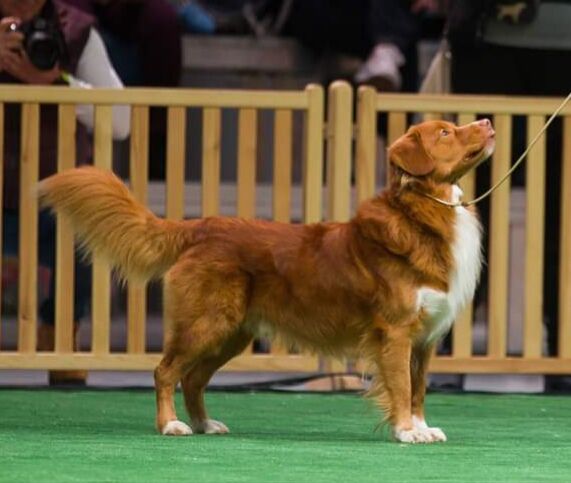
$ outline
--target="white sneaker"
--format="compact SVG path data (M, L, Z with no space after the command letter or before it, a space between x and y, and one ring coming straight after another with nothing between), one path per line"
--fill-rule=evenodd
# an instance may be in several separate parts
M402 84L402 80L399 68L404 65L405 59L402 53L395 45L391 44L382 43L376 45L367 59L355 75L355 81L359 84L372 84L380 90L397 91L401 89Z

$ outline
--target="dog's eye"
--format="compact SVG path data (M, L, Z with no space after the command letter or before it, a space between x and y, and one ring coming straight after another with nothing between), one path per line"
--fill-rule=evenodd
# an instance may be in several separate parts
M445 137L449 135L450 133L450 131L446 129L442 129L440 132L440 135L443 137Z

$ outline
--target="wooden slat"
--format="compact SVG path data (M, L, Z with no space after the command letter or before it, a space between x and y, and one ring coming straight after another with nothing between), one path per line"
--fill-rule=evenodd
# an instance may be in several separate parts
M169 107L167 114L167 133L166 186L166 218L174 220L180 220L184 218L185 158L186 145L185 141L186 135L186 109L183 107ZM163 345L166 342L169 330L169 320L166 298L163 294Z
M203 110L203 135L202 156L203 160L202 169L202 217L219 215L220 206L220 161L221 113L219 108L208 108Z
M161 360L162 355L157 353L135 354L116 353L97 355L92 353L58 354L41 352L34 354L22 354L15 352L0 352L0 367L10 369L14 368L29 369L70 369L109 370L153 370ZM256 355L245 353L233 359L220 370L229 372L260 371L267 372L314 373L318 371L318 357L306 355L284 355L278 356L263 354Z
M494 193L491 198L491 211L489 261L488 331L488 356L493 357L504 357L506 352L508 304L508 293L509 229L510 189L510 181L508 180L498 189ZM495 119L495 127L497 139L497 147L492 163L492 184L496 183L506 172L511 166L511 150L512 128L511 116L505 115L498 115Z
M458 358L469 357L472 353L472 332L473 310L473 305L471 301L459 316L454 325L453 330L453 356ZM471 171L462 178L459 184L464 193L463 200L470 200L474 198L475 192L475 171ZM475 116L471 114L460 114L458 117L458 125L464 125L475 121Z
M4 104L0 102L0 209L0 254L4 253L3 240L3 230L2 232L3 224L3 195L4 173ZM0 295L3 290L2 281L2 260L0 260ZM1 317L0 319L0 347L1 349L2 335L2 328ZM2 309L2 297L0 296L0 314Z
M470 358L464 358L438 357L431 360L429 371L435 373L475 373L486 374L490 373L505 374L567 374L571 373L571 358L562 359L554 358L538 358L510 357L496 358L474 356Z
M459 112L476 114L481 113L516 115L551 115L559 106L563 99L531 97L476 95L453 95L447 94L441 95L395 94L378 94L377 99L377 110L384 112L437 112L443 114L454 114ZM571 115L571 103L562 110L562 115Z
M100 257L95 256L93 260L92 320L93 326L92 353L100 355L109 353L110 347L110 308L111 290L110 267L108 262ZM94 161L96 166L108 170L112 169L112 111L111 106L96 106L95 110L94 149Z
M184 218L184 194L185 174L184 170L185 154L186 114L186 109L182 107L169 107L167 117L167 127L168 134L167 138L166 181L166 216L170 219L178 220Z
M69 89L69 87L45 86L30 86L5 85L0 87L0 102L27 102L85 104L103 105L120 104L176 107L180 106L191 107L279 109L306 109L308 105L308 98L304 92L281 90L276 95L276 91L208 89L138 88L131 87L124 89L106 88L88 89Z
M239 111L238 140L238 159L237 188L237 215L244 218L255 218L256 170L257 146L257 111L253 109L243 109Z
M74 237L72 228L68 220L58 216L56 228L56 256L55 279L56 286L55 301L55 351L59 353L65 353L74 351L74 297L69 294L74 294ZM75 106L63 104L59 106L58 119L58 172L73 168L76 163L76 121Z
M37 202L31 195L32 188L38 182L39 166L39 104L25 104L22 106L21 133L20 182L19 265L18 306L18 348L20 352L30 353L36 351L37 309L37 281L38 259L37 255L38 239L38 207Z
M292 129L293 123L291 110L277 110L275 114L274 131L274 144L273 155L274 159L273 174L273 216L274 220L284 222L289 222L291 218L291 189L292 179L293 139Z
M149 172L148 150L149 140L149 111L147 106L133 106L132 113L130 147L130 173L131 189L136 199L143 204L147 205L148 178ZM145 342L146 332L145 328L146 314L146 285L128 283L127 331L127 353L145 353Z
M273 174L273 216L275 221L290 222L291 198L291 184L293 151L292 128L293 125L292 110L278 110L275 112L274 131L274 140L273 155L274 159ZM277 356L287 355L289 351L287 347L277 341L272 341L270 348L270 354Z
M251 90L184 89L157 89L143 88L113 89L69 89L69 87L47 86L24 86L6 85L0 87L0 102L26 102L88 104L139 104L153 106L183 106L228 108L289 109L306 109L310 103L306 93L298 91L280 91L278 96L275 91ZM479 113L484 112L494 114L549 115L560 105L562 99L550 97L471 95L425 95L399 94L377 94L377 110L383 112L402 112ZM571 115L571 103L562 110L561 115Z
M444 117L440 114L436 112L426 112L422 114L422 121L424 122L429 121L440 120Z
M113 354L97 355L90 353L60 354L39 352L34 354L26 354L15 352L0 352L0 367L8 369L65 369L114 370L153 370L162 358L161 354ZM469 358L437 357L432 359L429 370L433 373L467 373L542 374L571 374L571 358L546 358L530 359L519 357L494 358L475 356ZM228 362L220 371L318 372L318 358L306 355L291 355L283 356L244 354Z
M560 358L571 358L571 116L564 117L563 132L563 162L561 208L560 266L559 283L559 321L558 354Z
M523 339L523 355L527 358L536 358L541 356L542 349L543 329L543 269L545 198L546 143L545 136L542 136L529 154L526 163L526 179L530 181L526 183L526 234L524 316ZM544 116L528 116L527 123L527 137L528 143L534 138L541 129L545 121Z
M327 139L327 220L346 221L350 218L351 198L351 169L352 127L353 101L352 88L346 81L335 81L329 88L328 96L327 125L328 134ZM324 357L320 359L319 370L323 373L346 372L346 362Z
M327 174L328 196L328 211L327 216L329 220L346 221L350 218L351 198L351 175L352 121L352 88L347 82L337 81L330 86L328 99L329 101L327 122L329 133L327 145Z
M390 112L388 115L388 123L387 142L388 148L401 136L405 133L407 128L407 124L406 113L402 112ZM391 171L390 161L387 155L386 164L386 174L387 172L386 181L387 185L390 185L391 181Z
M306 92L308 97L308 109L306 113L305 140L305 150L303 172L303 221L309 223L321 221L322 217L322 189L323 167L323 136L324 114L324 94L323 87L313 84L306 88Z
M377 113L375 107L376 92L372 87L362 86L358 92L357 121L357 125L355 155L355 180L358 204L373 196L375 192L376 186L375 179L376 165Z
M387 142L389 146L397 140L401 136L405 133L407 129L406 118L406 113L400 112L390 112L388 115L388 131Z

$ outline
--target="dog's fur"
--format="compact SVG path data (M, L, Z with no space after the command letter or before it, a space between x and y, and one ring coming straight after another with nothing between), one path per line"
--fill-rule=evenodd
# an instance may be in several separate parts
M461 193L455 183L461 176L492 154L495 136L487 119L459 127L440 121L427 122L413 127L389 148L389 157L393 165L392 184L388 189L361 205L356 216L347 223L318 223L306 225L218 217L181 221L161 220L135 200L123 183L111 173L86 166L66 171L41 181L39 191L41 202L68 217L87 251L104 255L124 278L146 280L164 276L166 300L171 335L162 361L155 371L157 398L157 428L162 434L219 433L228 431L222 423L208 419L203 400L204 390L213 373L246 347L262 325L271 329L275 334L306 349L331 356L354 355L368 359L376 366L375 393L397 440L405 442L429 442L446 440L443 431L426 425L423 408L427 363L435 343L448 329L459 311L473 295L480 270L480 229L474 210L446 207L426 197L425 193L447 200L457 200ZM177 419L173 401L174 389L181 380L192 429Z

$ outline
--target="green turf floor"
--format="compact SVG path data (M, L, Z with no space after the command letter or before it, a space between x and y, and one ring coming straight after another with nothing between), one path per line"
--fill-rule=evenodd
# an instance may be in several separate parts
M161 437L154 432L154 394L150 391L104 391L0 390L0 482L65 482L69 481L148 482L176 481L181 482L333 482L438 481L465 482L548 481L571 482L571 397L561 396L429 395L427 403L429 422L444 429L449 439L448 443L412 446L390 442L386 434L374 431L378 418L370 402L352 395L304 395L285 393L210 393L207 397L212 417L223 421L231 428L232 434L220 436ZM183 409L178 394L178 409Z

